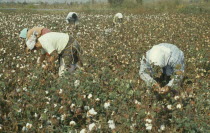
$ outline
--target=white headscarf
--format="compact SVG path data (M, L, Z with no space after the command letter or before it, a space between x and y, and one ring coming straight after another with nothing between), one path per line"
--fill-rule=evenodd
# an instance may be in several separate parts
M154 45L150 51L148 57L149 55L149 60L151 64L154 63L154 65L160 66L161 67L165 67L167 64L169 60L171 54L171 50L170 49L163 46L160 46L156 45L155 47Z
M119 18L123 18L123 17L122 13L118 13L114 15L116 16L115 17Z

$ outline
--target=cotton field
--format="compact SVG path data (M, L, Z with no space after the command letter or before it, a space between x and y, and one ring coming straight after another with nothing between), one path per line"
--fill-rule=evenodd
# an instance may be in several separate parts
M210 23L210 14L155 13L133 14L124 13L124 23L114 27L112 21L114 13L103 14L79 12L79 25L77 31L73 26L66 23L65 19L67 12L64 11L57 13L41 11L37 12L9 12L0 11L0 101L0 132L78 132L82 133L95 132L120 132L118 133L136 132L209 132L209 126L209 71ZM25 41L18 37L20 32L23 28L31 28L35 26L43 26L56 32L62 32L67 33L77 39L84 51L82 57L84 65L83 69L77 69L75 73L66 76L62 78L55 77L53 71L46 71L42 67L37 65L37 59L40 51L36 51L29 53L25 53ZM186 68L183 87L174 87L180 92L176 94L158 95L145 85L138 74L141 56L154 45L164 42L171 43L176 45L184 52Z

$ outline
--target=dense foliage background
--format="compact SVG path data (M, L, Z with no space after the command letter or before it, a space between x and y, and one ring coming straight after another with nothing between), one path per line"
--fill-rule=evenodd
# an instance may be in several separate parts
M65 18L69 11L34 11L30 10L14 11L0 11L0 99L0 132L98 132L194 132L209 132L209 118L210 114L209 109L209 69L210 17L209 12L192 11L184 8L180 8L179 12L152 12L127 13L124 9L125 23L120 26L112 26L113 11L104 13L90 12L79 11L80 23L79 29L75 30L73 26L66 24ZM53 72L46 71L35 63L40 51L36 51L29 54L25 54L25 40L19 39L19 32L26 27L31 28L35 26L43 26L57 32L63 32L68 33L76 38L83 48L84 52L83 57L84 69L79 69L74 73L62 78L54 77ZM140 78L138 72L139 71L140 59L146 51L154 45L163 42L171 43L176 45L184 52L185 56L186 69L183 87L173 87L178 93L170 93L166 95L159 95L153 92L152 88L148 88Z

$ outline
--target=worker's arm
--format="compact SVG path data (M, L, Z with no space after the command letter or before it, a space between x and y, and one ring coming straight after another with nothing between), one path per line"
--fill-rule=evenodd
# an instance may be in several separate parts
M169 82L166 86L173 87L175 85L180 85L180 84L183 79L185 65L184 62L184 54L181 52L176 63L173 64L177 64L173 66L174 70L174 74Z
M149 86L153 86L154 85L159 86L155 80L151 77L149 73L151 70L149 69L151 69L147 61L146 62L146 57L145 59L144 55L141 61L140 67L139 74L142 80L144 80L147 84Z

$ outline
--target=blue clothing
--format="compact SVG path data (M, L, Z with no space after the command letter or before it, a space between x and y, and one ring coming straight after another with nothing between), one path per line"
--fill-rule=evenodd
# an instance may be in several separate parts
M168 76L175 75L171 79L167 85L168 86L172 87L175 84L180 83L183 78L183 74L176 74L177 71L182 71L180 72L184 73L184 67L185 69L184 60L184 53L176 46L172 44L165 43L161 43L152 47L153 48L146 52L146 58L144 55L141 61L140 69L139 73L142 80L144 80L147 84L148 85L152 85L156 83L157 83L154 79L154 72L152 68L152 64L159 66L162 68L162 73L163 73Z

